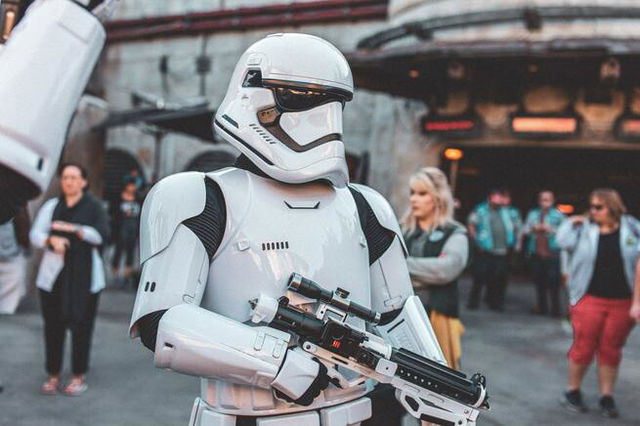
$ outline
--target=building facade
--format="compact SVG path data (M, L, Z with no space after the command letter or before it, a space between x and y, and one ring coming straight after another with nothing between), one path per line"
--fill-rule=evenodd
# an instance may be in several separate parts
M461 214L485 195L490 186L506 186L513 192L515 202L524 209L532 203L534 192L544 186L556 190L562 202L577 210L582 209L587 190L600 186L614 186L628 196L640 179L633 165L638 158L640 144L635 144L636 114L640 41L640 11L635 1L413 0L315 0L292 2L281 0L157 1L127 0L108 27L109 44L98 71L105 98L111 110L131 109L141 99L159 105L190 105L205 101L214 109L223 98L233 67L245 48L268 33L299 30L328 39L346 54L353 67L357 90L353 101L345 110L345 143L353 159L369 158L366 182L389 198L399 215L403 212L408 199L407 179L418 167L435 164L452 173L452 163L441 155L448 146L463 150L463 157L454 167L457 171L457 195L462 201ZM226 159L235 152L224 144L213 144L176 133L158 134L153 126L137 124L111 128L107 135L107 151L130 154L150 178L155 171L159 177L188 169L193 163L203 164L218 152Z
M352 51L359 40L374 31L384 29L387 10L387 1L313 1L290 3L279 1L182 1L152 2L131 0L123 3L118 16L108 25L109 41L104 57L99 66L99 79L103 84L105 98L112 110L126 110L134 107L134 102L141 97L177 106L205 101L214 109L222 101L232 72L239 57L249 45L270 33L286 31L305 32L325 38L345 52ZM109 152L127 153L136 159L149 179L154 173L155 149L160 148L158 177L186 170L191 165L219 153L224 157L235 153L232 148L224 143L214 143L176 133L166 133L159 144L154 129L144 123L109 128L107 138ZM379 106L389 102L392 96L361 91L345 110L345 141L351 160L365 158L370 150L370 140L376 130L371 125ZM193 32L187 23L181 29L179 24L192 19L195 25L210 29ZM158 28L164 25L168 28L159 30L158 35L141 35L145 28ZM198 73L198 60L207 63L205 72ZM162 19L173 14L168 24ZM195 21L190 17L199 14Z

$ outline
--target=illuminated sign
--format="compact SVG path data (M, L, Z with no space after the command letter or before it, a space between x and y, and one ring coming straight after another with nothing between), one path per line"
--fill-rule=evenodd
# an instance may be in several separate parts
M568 139L577 137L580 133L581 123L581 117L576 114L543 114L517 113L511 116L510 127L513 135L520 138L535 139Z
M557 204L557 209L562 213L567 215L572 214L574 213L575 209L573 205L567 204Z
M456 161L460 160L463 156L464 155L462 150L457 148L448 148L446 149L445 149L443 154L445 158L451 161Z
M436 136L449 139L465 139L474 138L480 135L482 128L482 122L478 116L469 114L444 116L445 115L430 114L422 118L421 125L423 133L429 136Z
M640 115L628 114L624 114L619 117L615 122L613 131L616 138L623 141L634 142L640 142Z

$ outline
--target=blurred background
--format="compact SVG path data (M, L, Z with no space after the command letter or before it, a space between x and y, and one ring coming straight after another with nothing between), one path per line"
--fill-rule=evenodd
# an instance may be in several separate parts
M273 32L305 32L325 38L344 52L353 70L357 93L344 111L344 137L352 181L370 185L388 198L399 216L408 205L408 178L421 166L438 166L449 176L458 202L457 218L464 221L474 205L486 198L488 189L498 187L510 190L513 205L524 211L535 205L538 191L547 187L555 192L559 209L565 214L582 213L588 208L588 193L598 186L618 189L632 214L640 214L640 2L631 0L296 0L123 0L114 17L106 24L107 43L71 126L62 160L79 162L89 169L90 187L114 216L124 182L134 181L142 194L162 177L187 170L209 171L232 165L238 153L212 134L211 122L239 56L253 42ZM100 305L94 350L95 386L83 401L59 397L43 401L36 389L43 375L41 330L33 284L38 255L30 254L26 280L29 291L16 316L0 316L0 378L5 386L0 398L0 425L185 424L199 385L195 379L155 370L147 349L128 340L126 330L136 286L135 275L121 279L114 275ZM527 316L534 293L525 269L519 271L510 290L506 315L482 311L468 312L463 369L484 369L494 392L492 412L482 415L480 424L522 425L547 424L602 424L597 415L577 418L559 410L556 399L564 387L565 357L572 336L567 322ZM640 380L640 344L636 331L627 347L620 380L620 405L626 414L617 424L639 424L632 414ZM31 0L3 0L0 6L0 35L5 41ZM54 179L48 192L28 207L33 216L43 201L57 193L59 185Z

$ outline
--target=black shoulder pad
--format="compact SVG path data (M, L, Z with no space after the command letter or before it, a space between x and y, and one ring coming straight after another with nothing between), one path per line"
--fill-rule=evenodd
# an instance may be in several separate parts
M361 227L366 239L369 252L369 264L372 264L381 257L390 246L396 236L395 232L382 226L376 217L371 207L363 195L355 189L349 186L350 191L356 204Z
M226 206L222 192L218 184L209 178L205 178L206 194L205 209L198 215L188 219L183 222L184 225L194 232L197 237L201 240L208 254L209 261L211 261L222 241L224 234L226 223Z

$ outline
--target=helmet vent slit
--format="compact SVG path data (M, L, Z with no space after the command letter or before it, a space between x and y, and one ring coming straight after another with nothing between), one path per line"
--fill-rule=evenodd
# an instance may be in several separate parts
M250 123L249 126L251 128L266 142L270 144L276 144L275 140L271 137L270 137L268 133L255 123Z

